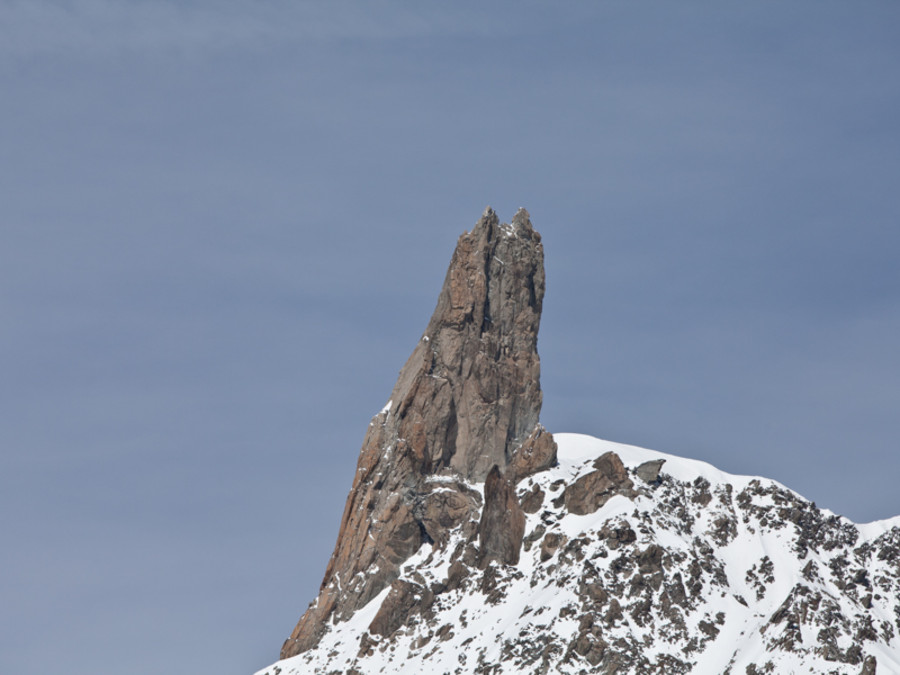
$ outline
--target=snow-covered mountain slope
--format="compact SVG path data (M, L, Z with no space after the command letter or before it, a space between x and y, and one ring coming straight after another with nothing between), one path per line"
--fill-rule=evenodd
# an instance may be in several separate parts
M445 542L425 544L401 566L400 577L345 621L332 621L317 647L262 669L257 675L476 673L689 673L696 674L815 673L868 674L900 673L900 517L859 526L822 509L772 480L726 474L705 463L575 434L556 434L559 464L520 481L515 490L526 515L520 558L516 564L483 563L476 531L479 513L452 530ZM468 484L473 491L483 492L484 484ZM433 476L436 489L445 477Z

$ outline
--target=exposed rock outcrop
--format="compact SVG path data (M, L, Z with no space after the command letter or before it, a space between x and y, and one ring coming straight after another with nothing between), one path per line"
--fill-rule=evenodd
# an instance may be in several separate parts
M877 668L877 664L875 656L867 656L864 662L862 670L860 675L876 675Z
M387 637L392 634L408 621L410 617L428 610L434 600L434 593L429 589L417 584L401 580L397 580L392 584L391 589L369 627L369 631L373 634Z
M502 224L489 207L472 230L459 238L430 324L400 373L387 407L372 420L363 444L354 481L345 508L335 550L329 562L319 594L282 647L282 659L306 651L318 643L329 624L345 620L398 578L400 566L426 542L441 547L452 529L468 527L474 537L479 495L463 483L484 481L492 467L508 477L492 484L484 511L494 513L493 503L518 506L513 482L555 463L556 445L551 435L537 425L542 402L537 337L544 293L543 247L526 211L521 208L509 224ZM508 542L499 542L482 515L481 526L494 558L508 562L519 557ZM398 616L414 595L410 588L390 592ZM375 634L390 632L393 622L385 618L372 628Z
M558 435L558 465L523 479L515 489L521 501L544 499L525 518L525 534L520 551L517 537L502 538L513 485L500 469L492 470L483 492L485 537L467 535L460 526L452 531L444 549L428 547L402 565L400 576L371 605L347 622L332 626L317 648L262 671L258 675L455 673L469 675L504 673L662 675L819 673L833 675L875 675L900 671L900 518L858 526L811 503L772 480L725 474L707 464L578 435ZM589 515L575 515L558 495L591 473L602 493L618 495ZM663 460L666 471L647 484L637 470ZM498 557L484 566L483 559L490 550Z
M527 477L556 465L557 461L557 445L550 433L539 424L525 441L513 454L507 471L510 481L515 484Z
M528 514L536 513L544 503L545 493L538 485L534 485L532 490L528 492L522 497L521 504L523 511Z
M479 566L483 568L492 560L496 560L503 564L514 565L518 563L525 527L525 515L518 501L514 485L499 470L496 464L488 474L484 489L485 493L484 506L479 527L479 541L480 547Z
M657 483L659 480L659 475L665 460L652 460L643 463L635 469L635 473L640 479L648 483Z
M585 515L595 512L611 498L616 495L622 495L630 498L634 496L633 484L619 456L613 452L607 452L594 462L594 471L583 476L566 488L564 495L565 505L569 512L578 515Z
M451 532L457 528L461 528L465 536L471 536L477 529L482 502L481 494L459 481L443 482L429 484L430 491L423 495L413 512L414 517L421 523L427 536L437 548L444 548Z
M283 647L284 660L258 675L444 672L479 674L513 672L572 675L594 672L620 675L807 672L864 675L900 671L900 518L857 526L767 479L725 474L704 463L579 435L550 435L538 423L541 400L536 339L543 293L542 248L524 210L504 226L489 209L471 232L461 236L431 323L400 375L388 405L369 425L335 550L318 596Z

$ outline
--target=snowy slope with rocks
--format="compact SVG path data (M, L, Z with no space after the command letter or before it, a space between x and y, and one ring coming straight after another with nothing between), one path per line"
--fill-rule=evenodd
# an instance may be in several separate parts
M426 543L400 567L399 577L344 621L332 619L316 647L259 671L258 675L417 673L900 673L900 517L859 526L818 507L774 481L723 473L709 464L575 434L556 434L557 465L520 480L514 489L526 517L517 563L483 559L478 527L486 499L485 485L434 475L430 480L438 494L443 480L447 491L485 494L440 540Z
M489 207L471 230L460 236L432 317L401 372L386 405L368 426L335 546L318 593L281 647L281 660L258 675L316 675L553 673L682 674L836 673L858 675L900 673L900 519L859 526L821 509L771 480L727 475L706 464L583 436L551 434L538 423L542 402L537 338L545 287L542 240L523 208L505 225Z

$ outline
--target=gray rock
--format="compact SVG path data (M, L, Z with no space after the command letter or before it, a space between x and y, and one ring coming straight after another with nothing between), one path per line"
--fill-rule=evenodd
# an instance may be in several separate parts
M653 460L645 462L638 466L635 471L637 476L642 480L648 483L656 483L659 479L659 474L662 466L666 461L661 459L659 460Z

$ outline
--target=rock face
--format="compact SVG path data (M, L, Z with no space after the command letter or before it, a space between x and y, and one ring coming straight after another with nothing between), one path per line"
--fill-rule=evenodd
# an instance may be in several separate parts
M453 481L448 483L442 482L429 484L432 490L419 499L413 513L417 521L421 523L426 535L439 550L444 548L452 531L460 527L467 537L475 532L482 503L481 494L459 481Z
M496 464L490 472L485 483L485 499L479 529L479 566L484 569L490 561L496 560L503 564L514 565L518 563L525 527L525 514L519 503L513 483L501 474Z
M431 590L417 584L402 580L397 580L392 585L389 593L369 627L369 631L374 635L386 637L391 635L408 621L410 617L423 611L427 611L434 599L434 595Z
M557 450L551 435L537 425L542 402L537 337L544 293L543 247L525 209L519 210L510 224L503 224L489 207L471 231L459 237L435 310L425 332L401 372L385 409L372 420L364 441L353 486L348 497L334 553L329 561L319 594L282 647L282 659L315 647L330 625L343 621L398 579L400 566L426 542L442 545L449 530L460 527L475 535L481 496L465 486L465 481L484 482L493 467L515 481L554 464ZM406 615L417 593L405 586L393 588L391 604ZM373 630L389 632L396 621L383 616ZM519 509L514 488L508 488L504 500ZM497 554L503 560L517 559L518 551L504 550Z

